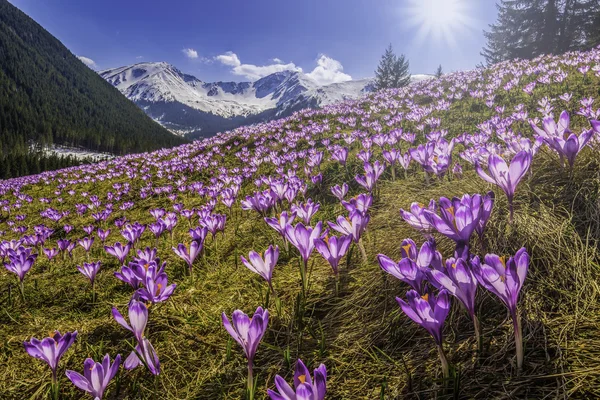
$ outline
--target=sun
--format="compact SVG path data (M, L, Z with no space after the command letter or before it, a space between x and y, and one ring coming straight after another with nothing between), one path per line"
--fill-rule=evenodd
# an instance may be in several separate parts
M456 36L469 28L473 27L473 20L470 15L469 0L408 0L408 3L404 10L407 25L411 28L416 29L416 33L415 37L418 42L428 41L432 40L438 43L444 43L453 47L456 47Z

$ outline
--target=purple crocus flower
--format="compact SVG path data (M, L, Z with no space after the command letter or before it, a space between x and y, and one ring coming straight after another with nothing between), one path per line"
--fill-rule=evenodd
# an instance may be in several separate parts
M109 229L104 230L100 228L97 231L97 235L100 240L104 243L112 231Z
M146 366L151 373L157 377L160 373L160 362L157 354L154 348L147 338L143 338L135 347L135 350L130 353L123 365L126 370L131 370L142 364Z
M71 332L66 332L63 336L57 329L54 334L40 341L40 340L32 337L29 342L24 342L24 347L29 355L44 361L48 364L52 372L52 387L53 395L58 399L57 369L59 361L64 354L74 342L77 336L77 331Z
M417 291L411 290L407 293L407 302L400 298L396 297L398 303L405 314L416 323L426 329L434 339L437 346L442 365L443 375L446 380L449 376L449 365L443 349L443 336L442 334L443 326L450 310L450 301L447 290L443 289L439 292L437 298L431 291L421 296Z
M83 266L77 266L78 271L80 272L89 279L91 284L93 288L94 287L95 279L97 274L100 269L101 265L101 262L97 262L87 263L83 263Z
M142 340L148 319L148 308L144 303L136 300L131 300L128 307L128 316L131 324L129 324L115 306L112 309L112 314L115 320L122 326L133 333L138 343Z
M532 159L532 153L525 151L520 151L513 158L509 166L502 158L495 154L491 154L488 159L488 169L490 176L483 170L477 161L475 165L476 170L480 177L488 182L499 186L505 193L509 203L510 221L513 222L513 200L517 185L530 167Z
M381 268L386 272L406 283L419 293L423 293L423 287L426 280L426 269L417 265L417 263L409 258L403 258L397 263L388 257L382 254L378 254L377 258Z
M175 284L168 285L168 278L165 272L157 273L151 269L157 269L157 264L153 264L148 267L148 273L146 274L146 278L143 282L145 286L144 288L138 289L137 294L143 301L154 304L163 302L169 299L177 285Z
M80 239L78 242L79 246L80 245L88 254L94 242L94 237L85 237L87 238Z
M341 259L347 252L351 244L353 239L351 235L343 235L339 237L332 236L332 237L327 236L324 238L316 238L314 243L317 250L330 265L332 267L334 274L338 275L338 266Z
M258 307L254 314L251 318L241 310L234 310L231 323L225 313L222 313L222 321L224 326L227 331L233 338L243 349L248 361L248 389L250 398L254 398L253 360L258 346L267 329L269 317L269 313L261 307Z
M423 268L427 268L431 265L436 252L435 242L432 238L425 241L417 253L417 245L412 239L408 238L403 240L400 247L401 251L402 258L407 258L415 262L418 267Z
M118 279L130 285L134 289L138 289L143 280L139 278L130 267L126 266L122 266L120 271L114 272L114 276Z
M274 218L268 217L264 218L266 223L280 234L285 240L285 232L288 225L292 224L296 217L296 213L289 213L285 211L280 214L278 218Z
M9 271L17 275L19 281L22 285L25 275L32 267L37 257L37 254L32 254L30 248L25 248L21 246L15 250L9 249L8 254L9 262L5 263L5 268Z
M446 262L446 267L443 271L436 269L429 270L430 282L439 289L445 289L452 295L460 301L468 312L474 323L475 335L479 347L480 345L480 339L479 322L475 313L475 299L477 287L477 280L466 260L450 258Z
M363 215L367 213L372 204L373 199L370 194L362 193L346 202L347 201L342 200L341 203L348 212L353 212L351 211L357 210L363 214Z
M483 198L482 212L480 218L479 223L475 229L478 235L481 243L483 241L483 237L486 225L491 215L495 200L495 193L490 190Z
M275 380L275 385L278 392L268 389L267 393L272 400L324 400L326 393L326 387L327 373L326 366L322 364L314 370L312 379L309 371L302 360L298 359L294 376L294 390L280 375L276 375Z
M515 341L517 353L517 368L521 370L523 362L523 350L522 329L518 312L517 306L519 294L527 275L529 263L529 256L525 248L521 248L515 255L505 262L504 257L500 257L494 254L487 254L484 258L483 264L478 257L474 257L472 261L473 273L479 283L488 290L496 295L506 306L513 320L515 336Z
M184 244L179 244L177 248L173 247L172 248L176 255L183 259L187 263L189 270L190 276L192 273L192 266L195 260L202 251L203 245L197 241L192 241L189 246L189 250Z
M54 248L43 248L43 251L46 256L49 259L47 260L51 260L58 255L58 249Z
M368 224L370 217L368 214L364 214L358 210L351 211L349 217L339 216L334 224L332 221L327 224L334 230L345 235L349 235L352 236L354 242L358 243Z
M76 387L91 394L92 398L102 400L105 390L118 371L121 360L120 354L115 357L114 361L111 366L110 355L106 354L101 363L88 358L84 361L84 366L83 375L77 372L70 370L66 370L66 375Z
M241 256L241 260L248 269L264 278L267 282L272 292L274 292L272 284L272 275L279 256L279 247L277 246L273 247L271 244L264 254L264 260L262 255L254 251L250 251L248 259Z
M291 225L287 225L285 230L286 236L290 243L297 248L306 267L308 260L314 249L314 240L321 236L322 228L322 222L319 221L314 228L305 225L299 222L296 226Z
M120 265L123 265L130 251L131 247L131 243L127 243L126 245L122 245L120 242L116 242L114 246L105 246L104 248L108 254L114 256L119 260Z
M343 183L340 187L340 185L336 185L332 187L331 186L331 191L334 196L340 201L342 201L347 194L349 189L348 185L347 183Z
M306 203L297 205L292 205L291 209L292 213L295 213L298 217L302 219L305 225L309 225L312 218L318 211L320 207L320 203L313 203L312 199L308 199Z
M411 226L416 229L422 232L425 236L429 236L429 234L433 227L432 225L426 217L424 211L428 210L432 212L436 212L437 208L437 203L432 199L427 207L423 205L416 202L412 203L408 212L400 208L400 214L403 219Z
M189 233L193 241L198 242L201 244L204 244L204 242L208 233L208 228L204 227L197 227L189 230Z
M478 225L482 216L483 204L482 196L478 194L471 195L465 194L460 199L455 197L451 200L444 197L440 198L439 203L439 209L440 215L428 210L424 210L424 216L435 229L442 234L455 241L457 246L456 252L460 258L468 259L469 245L470 238Z

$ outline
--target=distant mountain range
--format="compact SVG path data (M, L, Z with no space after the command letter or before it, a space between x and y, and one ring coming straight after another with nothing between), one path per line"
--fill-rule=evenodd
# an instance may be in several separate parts
M147 62L128 66L100 71L99 74L145 111L148 115L175 134L192 138L211 135L243 125L287 116L300 109L320 107L350 99L356 99L373 90L373 79L354 80L322 86L303 73L295 71L283 71L272 74L253 82L204 82L194 76L186 74L166 62ZM428 79L429 75L413 75L413 81Z
M67 165L60 162L48 163L42 149L55 145L79 147L90 150L120 154L145 151L177 145L185 142L154 122L110 85L84 64L59 41L37 23L7 1L0 0L0 178L39 172L48 168Z

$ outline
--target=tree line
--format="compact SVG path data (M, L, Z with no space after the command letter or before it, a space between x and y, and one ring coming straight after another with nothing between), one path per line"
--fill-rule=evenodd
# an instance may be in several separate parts
M487 64L491 64L516 58L531 59L543 54L558 54L576 50L584 50L592 48L600 44L600 0L500 0L496 5L498 12L497 20L484 33L487 43L481 53Z
M44 147L54 144L81 147L94 151L118 154L147 151L180 144L186 141L172 134L148 117L134 104L71 53L64 45L30 18L5 0L0 0L0 155L0 163L11 162L12 166L0 166L5 172L3 177L20 175L26 168L28 173L40 172L48 167L71 165L74 161L41 160L46 156L42 153L31 154L31 143ZM17 160L26 160L23 167L17 167ZM36 167L39 159L40 170Z

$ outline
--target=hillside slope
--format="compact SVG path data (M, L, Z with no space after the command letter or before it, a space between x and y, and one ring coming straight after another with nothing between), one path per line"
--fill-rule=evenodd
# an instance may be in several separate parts
M48 390L51 374L48 366L25 353L22 341L47 336L49 330L78 331L77 339L57 365L62 399L79 399L82 394L64 375L65 370L81 371L86 356L99 360L104 354L128 356L135 343L134 335L111 316L112 306L125 316L132 296L148 303L149 318L144 334L160 358L160 374L155 378L144 366L120 371L118 382L110 384L108 398L244 399L247 364L240 346L223 327L221 312L230 318L236 308L250 314L263 305L271 314L255 358L256 399L265 399L277 373L291 383L297 358L302 359L311 370L323 362L327 368L327 399L530 398L596 398L600 396L600 259L597 247L600 236L600 110L593 105L600 88L599 50L542 57L529 61L515 60L488 68L458 73L315 110L304 110L287 118L242 128L176 148L118 158L110 161L0 182L2 246L7 264L19 243L39 255L23 281L25 300L20 300L17 277L8 271L0 275L0 343L0 391L5 399L39 398ZM498 261L498 275L513 267L510 258L523 247L530 257L527 275L520 263L516 274L494 280L497 286L526 276L517 302L524 342L524 364L518 371L512 319L499 297L479 284L473 310L480 323L481 345L476 341L473 319L455 296L442 330L444 351L453 367L445 383L433 336L403 313L395 297L406 299L414 277L426 277L428 292L414 298L424 308L437 293L429 274L453 270L460 262L453 260L439 270L433 258L419 258L420 269L403 269L394 276L381 271L379 253L396 261L415 248L402 240L412 237L418 249L432 238L444 262L468 245L467 269L474 272L476 255L486 262ZM360 238L340 260L336 274L319 251L299 252L303 240L286 240L264 220L278 217L283 211L298 213L286 237L295 238L302 219L315 229L329 228L327 246L346 222L367 228L350 230ZM484 168L493 153L508 161L516 156L533 162L520 175L512 207L502 189L483 180L473 168L478 161ZM482 234L452 240L451 233L480 227L481 207L449 205L441 198L495 192L495 200ZM447 227L420 232L401 217L400 211L425 207L432 199L439 203L436 212L450 221ZM240 261L253 250L262 254L270 245L280 248L270 285ZM576 140L591 137L570 163L555 151L572 131ZM114 276L126 265L139 273L145 289L136 289ZM131 242L132 249L122 262L104 250L118 242ZM101 261L94 286L75 266ZM174 252L192 248L192 239L202 247L202 254L189 264ZM165 275L157 286L153 274L165 261ZM564 109L570 117L568 132L565 115L554 125ZM507 258L494 259L483 258L488 252ZM140 252L147 246L156 249L156 254ZM396 151L402 160L389 165Z
M0 153L6 156L24 155L30 152L31 142L43 146L53 144L82 147L90 150L103 151L119 154L152 150L184 143L181 138L176 137L154 122L117 91L81 62L55 38L29 17L5 0L0 0Z

